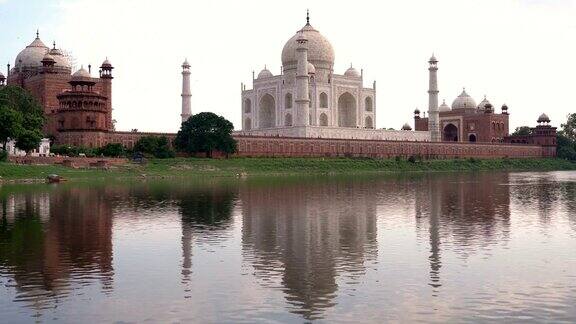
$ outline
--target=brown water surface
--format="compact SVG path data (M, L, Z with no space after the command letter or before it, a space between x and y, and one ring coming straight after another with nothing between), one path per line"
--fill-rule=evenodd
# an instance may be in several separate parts
M54 322L65 323L282 322L494 322L576 322L576 172L551 172L547 173L495 173L423 174L377 177L258 178L237 180L179 181L13 186L0 187L2 214L0 225L0 323Z

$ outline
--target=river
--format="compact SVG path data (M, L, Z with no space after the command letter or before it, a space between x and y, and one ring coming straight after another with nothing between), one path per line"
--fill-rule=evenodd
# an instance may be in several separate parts
M576 172L510 173L424 173L378 176L171 180L25 185L5 185L0 188L2 219L0 230L0 323L54 322L63 323L215 323L388 322L576 322Z

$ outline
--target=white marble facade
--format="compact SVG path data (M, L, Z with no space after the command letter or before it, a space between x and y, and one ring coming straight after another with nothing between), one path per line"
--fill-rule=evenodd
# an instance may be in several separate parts
M298 36L303 34L306 39L309 81L308 90L310 103L308 111L309 115L308 125L322 127L334 127L352 129L375 129L376 109L376 95L375 82L372 88L364 88L363 83L363 75L351 66L343 75L334 74L333 70L334 60L334 51L327 39L308 23L285 44L282 53L282 74L274 76L266 67L253 80L253 89L248 89L242 84L242 131L250 131L272 129L284 129L296 126L297 106L296 101L297 49L298 45L297 40Z

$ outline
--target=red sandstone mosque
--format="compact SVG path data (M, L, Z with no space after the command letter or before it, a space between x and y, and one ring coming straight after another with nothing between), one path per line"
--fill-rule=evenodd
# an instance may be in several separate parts
M334 53L330 44L318 31L312 28L307 17L306 25L287 42L282 53L283 64L292 68L288 73L275 77L270 74L261 74L254 82L255 90L248 90L242 85L242 102L243 130L234 133L241 156L370 156L374 157L419 156L433 158L460 157L523 157L556 156L556 128L552 127L548 116L542 115L530 136L510 137L508 107L504 104L498 114L486 97L478 106L465 90L453 101L451 108L444 103L438 107L437 66L438 61L433 55L429 61L430 80L428 117L422 116L417 109L414 116L415 131L407 124L399 132L377 129L375 123L375 89L362 88L362 74L348 72L341 76L333 74ZM112 99L113 64L106 58L97 70L98 77L92 77L92 67L81 68L73 73L69 59L54 43L51 49L43 43L37 33L36 38L17 55L14 67L8 66L7 78L0 73L0 85L17 85L29 91L42 104L47 120L44 131L53 143L89 147L98 147L111 143L120 143L129 148L143 135L162 135L173 139L175 134L116 131L114 125ZM191 116L190 66L186 60L182 66L183 85L182 96L182 122ZM297 115L296 124L283 119ZM323 60L324 51L329 51L330 60ZM310 84L321 90L316 92L310 91ZM323 80L318 72L321 65L323 70ZM323 97L334 99L323 104ZM295 95L295 103L292 107L292 91Z

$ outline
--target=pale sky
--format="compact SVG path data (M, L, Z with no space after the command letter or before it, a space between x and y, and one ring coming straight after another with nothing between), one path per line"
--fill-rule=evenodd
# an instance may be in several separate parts
M486 94L498 112L504 102L509 106L511 130L520 125L533 125L540 114L545 111L558 127L568 113L575 112L576 64L576 0L513 0L331 1L250 1L218 0L214 1L80 0L59 1L35 0L0 0L0 71L6 75L6 63L13 63L18 52L32 41L39 27L41 39L48 45L55 39L58 46L73 52L78 64L98 66L107 56L114 66L113 107L118 130L128 130L176 132L180 125L181 99L181 63L187 56L192 70L192 112L210 111L224 116L240 129L240 83L244 81L251 88L252 71L259 72L266 64L275 75L280 72L282 48L287 40L305 24L306 8L310 9L311 24L331 42L335 51L335 73L342 74L352 62L357 69L364 68L364 86L371 87L373 80L377 80L377 128L392 127L398 129L406 122L413 124L412 113L414 109L427 110L427 60L434 52L439 61L440 104L445 98L449 106L464 86L478 104Z

